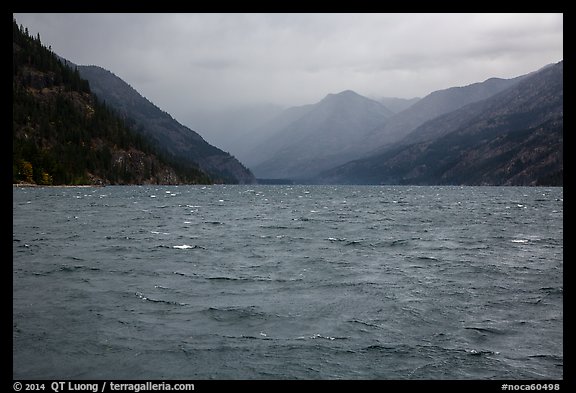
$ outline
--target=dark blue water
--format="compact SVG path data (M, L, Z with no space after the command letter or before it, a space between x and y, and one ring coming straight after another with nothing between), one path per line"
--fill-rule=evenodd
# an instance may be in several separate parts
M563 188L468 187L228 186L136 186L95 188L13 188L13 378L18 379L559 379L563 378Z

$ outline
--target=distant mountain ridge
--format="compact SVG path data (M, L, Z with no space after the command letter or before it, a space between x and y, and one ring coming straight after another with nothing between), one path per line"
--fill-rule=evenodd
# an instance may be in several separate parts
M375 100L381 103L387 108L391 110L392 112L397 113L401 112L407 109L411 106L417 102L422 98L416 97L410 99L406 99L394 97L382 97Z
M247 156L246 163L259 178L291 179L301 181L312 179L321 172L349 161L376 154L391 144L396 143L422 124L437 117L492 96L521 81L526 75L511 79L491 78L485 81L461 87L454 87L434 92L421 99L416 98L409 100L385 97L378 101L363 97L349 90L336 94L329 94L321 101L315 104L290 108L274 118L265 125L273 136L258 144ZM402 111L395 113L381 103L386 102ZM334 119L339 119L337 125ZM326 104L333 101L331 105Z
M290 108L282 113L269 123L275 130L275 134L263 142L253 150L252 159L248 163L256 175L263 178L304 178L315 175L321 171L343 163L355 157L363 148L362 143L363 137L376 127L387 121L394 114L380 103L349 90L334 94L330 94L316 104Z
M177 160L196 165L211 176L215 182L249 184L255 183L255 178L251 172L235 158L229 154L208 143L196 132L181 124L144 97L123 80L112 73L98 66L77 66L81 76L88 80L93 91L97 96L133 124L136 130L157 143L160 148Z
M510 87L486 99L471 103L458 109L427 121L399 140L380 149L380 153L367 158L356 160L321 174L316 180L329 183L378 184L423 184L512 185L563 185L563 61L517 79Z
M382 127L374 130L366 139L366 145L376 149L398 141L422 124L441 115L451 112L471 103L480 101L490 97L512 86L527 76L523 75L512 79L490 78L483 82L474 83L466 86L449 88L432 92L392 118Z

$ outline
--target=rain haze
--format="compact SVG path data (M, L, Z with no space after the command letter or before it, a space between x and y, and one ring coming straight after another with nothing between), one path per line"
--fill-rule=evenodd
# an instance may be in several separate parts
M50 14L14 14L17 22L28 28L32 35L40 34L43 43L61 56L77 64L100 66L115 73L163 110L185 125L197 131L210 142L224 148L230 134L237 131L231 124L245 129L283 108L319 102L325 95L349 89L368 97L422 97L436 90L483 81L491 77L510 78L530 72L563 59L563 14L318 14Z

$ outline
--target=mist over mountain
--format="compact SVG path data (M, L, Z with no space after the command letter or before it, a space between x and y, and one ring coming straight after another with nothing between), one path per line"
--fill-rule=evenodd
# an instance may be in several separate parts
M94 93L131 123L137 131L149 138L161 149L178 160L196 165L211 176L216 182L249 184L255 182L255 178L250 171L231 155L208 143L196 132L181 124L141 95L132 87L111 72L97 66L77 66L81 76L88 80Z
M396 113L402 112L402 111L407 109L421 99L420 97L416 97L409 99L400 98L394 97L383 97L375 99L381 103L393 112Z
M385 147L379 154L349 163L321 174L317 181L332 183L369 184L455 184L478 185L563 185L563 61L518 79L508 88L484 100L473 103L424 123L395 144Z
M525 76L511 79L492 78L483 82L436 91L423 98L404 99L389 97L382 98L377 101L363 97L351 91L328 95L325 99L316 104L289 108L262 126L258 135L273 135L250 149L244 149L240 153L258 178L295 179L310 179L322 171L346 162L375 154L387 146L400 140L427 121L465 106L492 96L521 81ZM381 103L386 102L399 112L396 113ZM332 98L338 96L338 106Z
M242 163L246 162L246 152L252 149L255 145L269 136L266 129L261 129L262 125L268 122L284 110L285 108L279 105L266 104L251 104L228 106L191 107L189 111L183 115L181 120L193 129L201 130L203 138L209 143L235 156Z
M300 106L287 108L275 113L268 119L262 122L252 129L247 131L238 138L235 134L228 137L233 140L242 139L234 145L233 151L235 155L249 166L252 164L257 163L270 156L270 151L280 147L287 141L280 136L281 130L307 113L314 105L309 104Z
M330 94L316 104L291 108L285 111L268 124L273 128L273 135L253 149L247 162L258 178L307 178L329 168L343 163L355 157L365 149L363 141L365 136L375 128L385 123L394 113L378 102L359 95L352 91L348 90L337 94Z
M453 111L471 103L485 99L498 93L522 80L526 76L522 76L510 79L491 78L483 82L476 83L461 87L453 87L433 92L413 104L403 111L398 113L387 123L370 134L365 141L367 147L375 148L384 146L388 144L396 142L425 122L446 113ZM366 153L371 152L366 149Z

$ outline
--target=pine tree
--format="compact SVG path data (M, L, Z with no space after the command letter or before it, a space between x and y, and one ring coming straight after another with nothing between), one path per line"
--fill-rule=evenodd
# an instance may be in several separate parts
M34 39L28 34L28 30L13 20L13 182L23 181L40 184L84 184L90 182L88 171L112 183L130 183L149 179L156 166L174 168L183 181L208 183L210 179L196 168L179 167L156 151L142 136L134 132L126 122L107 107L104 102L99 102L90 90L89 83L81 77L77 67L71 68L65 64L48 48L42 45L39 32ZM115 163L114 156L122 156L126 151L137 151L150 166L132 165L124 160L120 166Z

